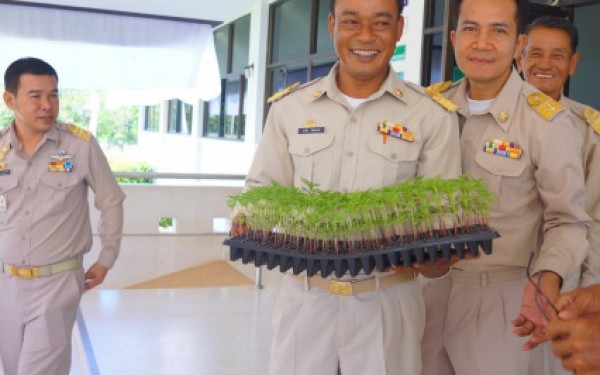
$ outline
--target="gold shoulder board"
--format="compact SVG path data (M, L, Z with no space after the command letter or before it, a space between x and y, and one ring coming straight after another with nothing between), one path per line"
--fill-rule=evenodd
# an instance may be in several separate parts
M75 136L89 142L91 138L91 133L88 131L72 124L68 124L67 126L67 130Z
M433 84L427 87L426 90L429 93L442 93L448 90L452 85L452 81L444 81L446 82L441 82Z
M585 120L594 130L597 134L600 134L600 112L597 111L590 107L585 106L587 107L584 108L583 115Z
M540 92L533 92L527 96L527 101L530 106L540 115L547 120L551 120L556 114L560 112L564 109L564 105L554 100L550 97Z
M458 106L453 102L451 100L444 97L441 94L449 89L452 85L452 81L445 81L447 82L442 82L431 85L425 88L426 93L435 101L447 110L453 112L457 110Z
M267 99L267 103L272 103L279 100L285 96L292 92L300 86L300 82L297 82L287 87L283 90L276 93Z

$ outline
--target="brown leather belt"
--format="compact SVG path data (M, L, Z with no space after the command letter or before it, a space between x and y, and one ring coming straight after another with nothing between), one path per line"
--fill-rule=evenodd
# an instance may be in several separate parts
M411 281L415 279L415 273L412 271L398 271L392 274L379 276L375 276L365 279L354 279L346 280L322 278L318 276L310 277L298 275L294 277L298 280L307 284L309 288L315 288L327 291L332 294L347 296L351 296L384 289L392 287L405 282Z

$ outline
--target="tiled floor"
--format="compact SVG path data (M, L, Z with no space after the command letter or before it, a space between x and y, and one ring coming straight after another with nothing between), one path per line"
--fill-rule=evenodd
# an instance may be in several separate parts
M268 360L271 337L271 313L276 294L276 287L270 286L260 290L245 286L237 287L191 289L117 290L97 290L84 295L81 306L100 374L105 375L123 374L135 375L267 375ZM75 355L71 375L82 375L86 373L78 362L81 356Z

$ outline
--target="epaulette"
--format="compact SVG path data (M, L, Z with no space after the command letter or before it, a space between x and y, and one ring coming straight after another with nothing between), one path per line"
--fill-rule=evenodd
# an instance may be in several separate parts
M447 110L451 112L458 110L458 106L453 102L451 100L444 97L441 94L449 89L453 85L452 81L446 81L431 85L425 88L425 92L435 101Z
M600 134L600 112L599 112L592 108L588 106L586 106L583 111L583 116L587 124L591 126L597 134Z
M285 89L272 95L271 97L267 99L267 103L271 103L279 100L285 96L293 92L311 85L318 81L324 77L319 77L314 79L303 84L297 82L289 86ZM312 93L312 98L317 99L322 96L325 92L319 90Z
M297 82L287 87L283 90L276 93L267 99L267 103L272 103L279 100L285 96L296 90L296 89L300 87L300 82Z
M564 105L556 101L547 95L540 92L533 92L527 95L527 101L530 106L539 114L544 118L549 121L557 114L561 112L565 108Z
M78 127L73 124L67 124L66 127L69 132L75 136L89 142L91 138L91 133L88 131L82 128Z

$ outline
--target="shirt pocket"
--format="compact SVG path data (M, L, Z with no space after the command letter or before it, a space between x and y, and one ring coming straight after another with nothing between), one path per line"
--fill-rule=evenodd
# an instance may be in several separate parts
M289 151L292 156L294 165L294 182L295 186L303 186L302 178L318 184L321 189L328 189L332 175L334 134L330 133L324 133L322 134L315 134L297 135L290 138Z
M9 212L15 211L22 200L22 197L19 197L19 180L16 175L9 174L11 175L0 176L0 196L3 201L4 202L0 202L4 205L0 211L0 220L6 218Z
M416 176L417 172L418 161L421 149L421 145L418 141L409 142L388 137L384 144L381 135L370 139L368 143L369 156L367 168L370 176L374 179L381 179L381 185L385 186L405 181Z
M527 167L527 162L525 158L513 159L484 152L478 152L475 159L477 164L487 172L486 178L490 192L496 197L496 209L508 214L513 213L522 208L521 206L522 202L516 194L526 189L528 184L525 180L525 171ZM502 195L504 191L506 196Z
M73 172L46 172L40 180L39 193L35 197L40 200L36 203L36 207L40 212L40 216L54 215L61 213L70 208L75 204L80 204L82 200L77 197L76 190L78 187L78 175Z

